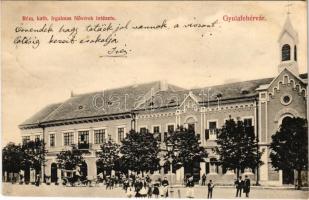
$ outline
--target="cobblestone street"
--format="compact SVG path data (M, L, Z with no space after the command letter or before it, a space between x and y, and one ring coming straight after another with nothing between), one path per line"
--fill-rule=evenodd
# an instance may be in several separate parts
M111 190L106 190L104 186L98 187L72 187L56 186L52 185L48 186L44 184L39 187L32 185L21 185L5 183L4 182L2 190L4 195L34 196L59 196L82 197L126 197L124 190L120 188L115 188ZM274 188L270 189L252 188L250 194L250 198L259 199L271 198L282 199L308 199L308 191L299 191L291 189L278 189ZM235 198L235 189L231 187L214 187L213 198ZM198 186L194 188L195 198L207 198L207 188ZM177 197L186 198L186 193L187 189L182 187L174 188L173 197ZM244 193L242 199L245 196Z

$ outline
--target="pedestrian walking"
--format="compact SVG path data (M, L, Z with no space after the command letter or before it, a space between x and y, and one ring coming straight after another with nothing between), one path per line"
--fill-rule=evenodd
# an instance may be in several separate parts
M246 174L245 176L244 185L244 189L243 190L246 195L247 199L249 197L250 189L250 180Z
M202 181L201 185L204 186L206 185L206 175L204 173L202 176Z
M243 186L243 181L241 176L240 175L234 183L236 188L236 197L241 197L242 190Z
M208 198L211 199L212 197L212 196L214 185L211 179L208 184Z

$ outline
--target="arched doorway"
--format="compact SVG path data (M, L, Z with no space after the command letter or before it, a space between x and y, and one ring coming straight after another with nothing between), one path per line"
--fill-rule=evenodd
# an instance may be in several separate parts
M191 132L195 133L196 129L196 127L197 119L196 119L193 117L188 117L185 121L185 127L187 128L189 132Z
M282 172L282 183L285 184L294 184L294 170L288 169L283 169ZM281 119L281 123L280 125L284 123L286 123L293 118L293 116L289 114L284 116Z
M84 177L88 176L88 168L86 162L83 162L80 167L81 175L82 176L86 176Z
M55 181L56 183L58 178L57 175L57 164L56 163L52 163L51 166L51 182L55 183Z

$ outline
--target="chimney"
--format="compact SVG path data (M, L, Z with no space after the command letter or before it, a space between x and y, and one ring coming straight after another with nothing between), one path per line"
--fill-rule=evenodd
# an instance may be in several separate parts
M166 80L161 80L160 83L160 87L159 85L160 89L159 87L160 91L167 91L168 89L168 84Z

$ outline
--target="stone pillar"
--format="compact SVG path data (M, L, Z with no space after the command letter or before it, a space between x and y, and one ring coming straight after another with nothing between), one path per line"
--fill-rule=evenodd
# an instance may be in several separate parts
M264 163L264 164L260 166L260 180L263 181L267 181L268 179L268 154L267 147L260 147L260 149L262 152L264 148L264 152L261 157L261 161L265 162Z
M201 168L200 172L200 176L201 178L203 174L206 174L206 163L204 162L200 162L200 170Z

